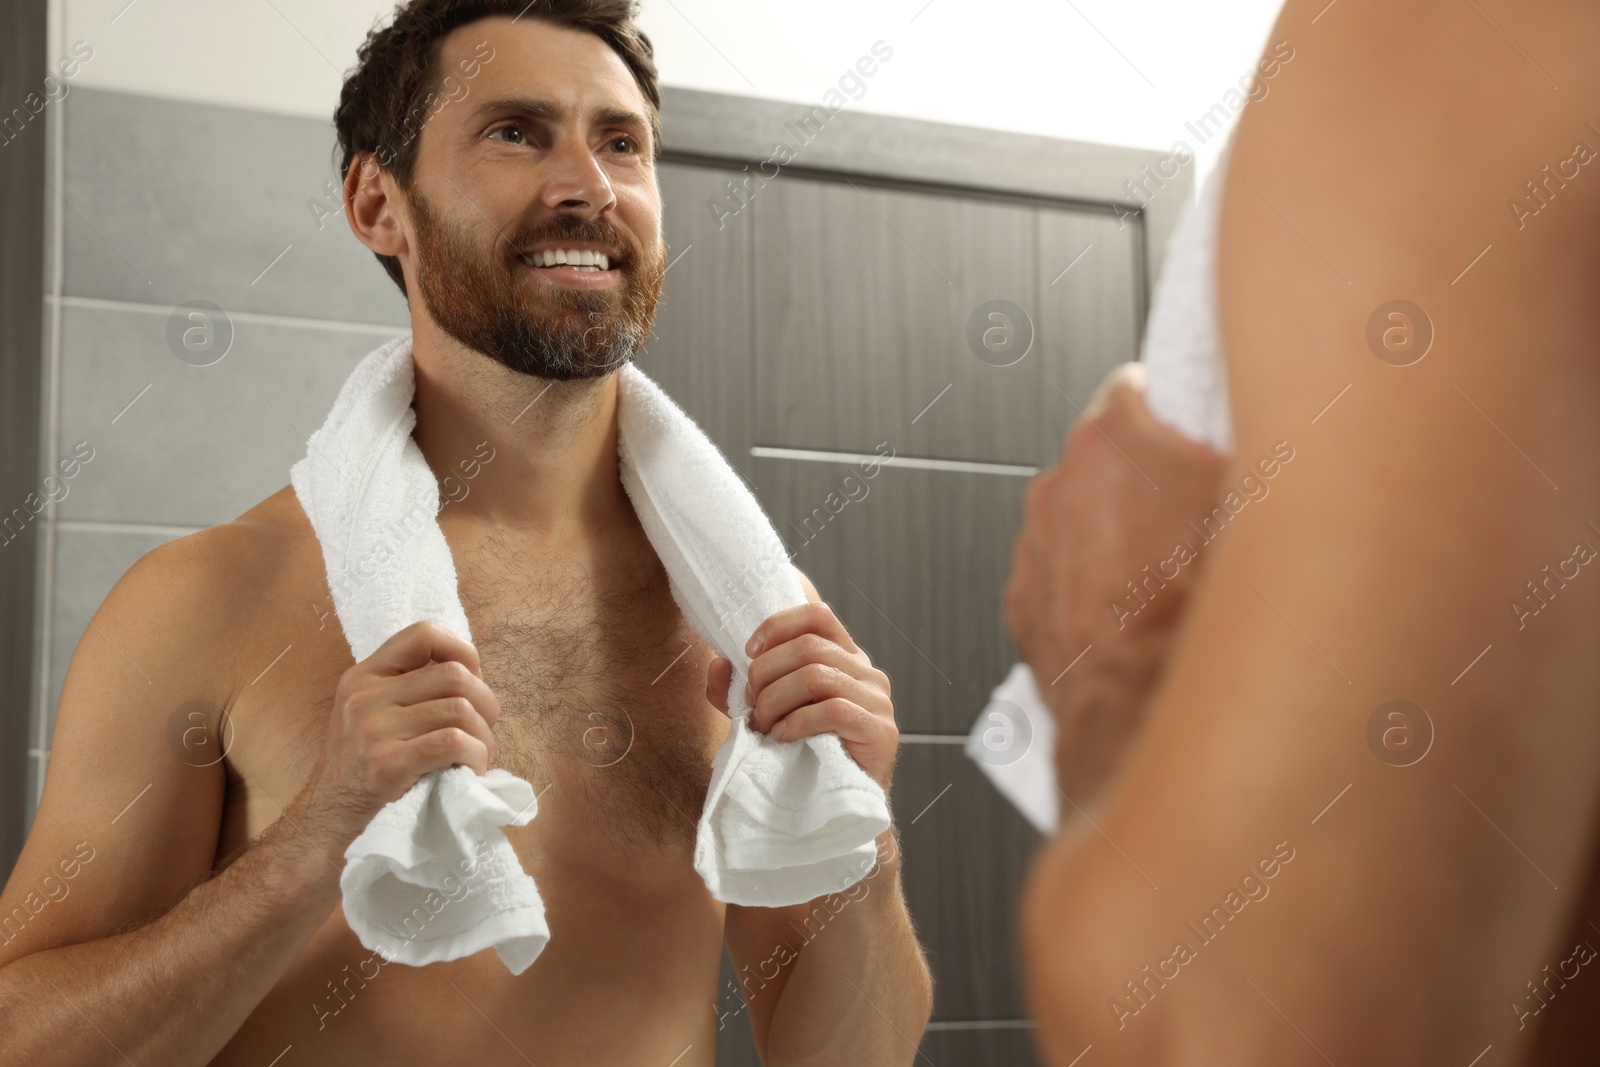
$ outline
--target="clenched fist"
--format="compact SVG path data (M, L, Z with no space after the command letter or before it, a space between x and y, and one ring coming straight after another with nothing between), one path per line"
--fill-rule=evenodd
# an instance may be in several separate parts
M301 811L313 830L341 852L386 804L404 795L418 780L431 771L461 764L484 776L495 752L491 731L501 712L500 702L483 679L476 648L464 638L435 623L423 621L400 630L364 660L347 669L340 678L329 720L322 767L298 799Z
M1205 560L1199 557L1175 569L1157 567L1172 558L1176 543L1196 540L1185 524L1206 517L1215 504L1226 457L1158 422L1144 404L1144 365L1129 362L1113 369L1067 437L1060 460L1034 478L1027 490L1024 525L1014 542L1012 570L1006 591L1007 626L1057 721L1056 763L1059 787L1072 798L1090 800L1109 778L1126 743L1140 724L1144 704L1159 678L1178 623Z

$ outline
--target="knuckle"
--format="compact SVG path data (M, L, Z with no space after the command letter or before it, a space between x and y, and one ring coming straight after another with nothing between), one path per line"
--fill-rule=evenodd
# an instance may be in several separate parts
M366 761L367 775L373 783L387 782L398 776L402 768L398 753L390 748L381 748L372 752Z
M342 674L336 686L334 696L335 706L344 708L348 711L358 707L362 696L365 690L364 677L353 668Z
M377 747L384 737L384 716L365 713L357 713L345 721L344 734L347 749L353 749L357 752L370 752Z
M368 715L358 717L351 722L347 733L357 750L372 751L382 739L383 735L381 717Z
M1108 397L1113 403L1113 407L1125 407L1142 393L1142 380L1130 369L1137 365L1125 364L1116 368L1111 379Z
M807 633L800 638L800 650L809 657L816 657L824 654L831 648L833 643L821 635L814 633Z
M436 665L436 669L444 678L448 682L457 687L465 686L472 677L472 672L462 662L455 660L449 660Z
M833 679L835 673L834 669L825 664L815 663L809 663L801 669L802 678L809 692L817 694L829 687Z

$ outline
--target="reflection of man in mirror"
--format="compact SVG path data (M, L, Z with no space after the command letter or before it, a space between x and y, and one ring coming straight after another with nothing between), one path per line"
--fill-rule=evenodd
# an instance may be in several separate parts
M310 626L304 607L329 598L320 545L288 486L233 521L168 543L143 557L109 595L66 678L44 800L0 913L22 908L27 891L84 836L96 842L95 888L0 942L0 1001L7 1062L102 1062L114 1047L136 1064L574 1063L712 1067L726 995L719 974L725 947L765 1063L910 1064L931 1009L931 977L904 907L894 827L878 837L878 864L849 892L777 909L718 902L691 864L713 756L727 735L731 667L687 623L619 480L616 375L650 332L666 268L658 174L660 96L650 42L636 27L632 0L414 0L365 43L336 110L347 222L408 298L414 335L416 442L435 474L471 486L439 513L476 645L429 623L406 628L357 665L338 626ZM491 951L421 968L373 961L339 909L341 853L376 813L433 769L505 767L538 790L538 817L506 834L544 899L552 940L533 965L514 977ZM888 792L898 739L887 682L802 575L810 602L767 619L751 652L751 727L786 741L833 731L863 770ZM226 759L177 759L167 740L168 720L202 706L227 717ZM449 901L425 921L449 922Z

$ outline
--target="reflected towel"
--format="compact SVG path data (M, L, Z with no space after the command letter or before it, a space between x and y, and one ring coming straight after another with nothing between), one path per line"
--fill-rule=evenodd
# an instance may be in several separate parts
M732 721L729 736L714 758L707 800L698 825L694 864L715 898L758 907L794 904L849 887L867 874L877 859L876 837L889 827L887 798L831 733L784 743L750 730L743 695L750 663L743 646L759 624L775 611L807 601L781 542L747 486L704 434L645 374L630 364L619 370L618 441L621 482L667 572L672 594L697 632L735 665L728 700ZM439 483L414 440L412 338L404 334L368 354L345 381L327 419L291 470L291 482L320 542L337 616L358 663L407 625L428 618L471 641L449 546L438 524ZM481 777L459 766L431 773L379 813L346 850L341 882L345 916L365 946L414 965L460 958L492 946L514 975L528 968L549 939L542 900L500 827L525 824L537 814L532 785L502 770Z

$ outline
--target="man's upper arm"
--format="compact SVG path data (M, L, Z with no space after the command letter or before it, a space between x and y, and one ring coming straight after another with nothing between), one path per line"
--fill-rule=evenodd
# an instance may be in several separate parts
M0 966L42 949L108 937L166 909L209 872L215 857L226 785L216 734L220 710L233 692L217 638L229 598L220 581L219 551L225 556L230 533L219 528L162 545L143 557L121 578L95 614L70 663L58 709L45 788L28 839L0 899Z
M1600 144L1600 81L1582 51L1600 37L1593 5L1482 6L1516 28L1514 46L1472 4L1328 5L1290 0L1273 35L1297 51L1236 131L1221 214L1219 297L1238 445L1224 488L1251 476L1271 493L1237 492L1214 542L1196 548L1212 557L1178 651L1097 829L1082 827L1047 860L1053 890L1029 901L1032 932L1074 946L1034 975L1058 978L1079 1034L1100 1034L1163 1063L1161 1048L1231 1048L1234 1062L1468 1062L1488 1044L1516 1045L1519 1020L1506 1006L1567 949L1555 944L1582 888L1600 784L1600 569L1587 566L1600 542L1600 436L1593 414L1600 389L1600 160L1537 199L1524 185ZM1407 327L1433 338L1424 358L1404 342ZM1520 197L1539 211L1520 219L1507 200Z

